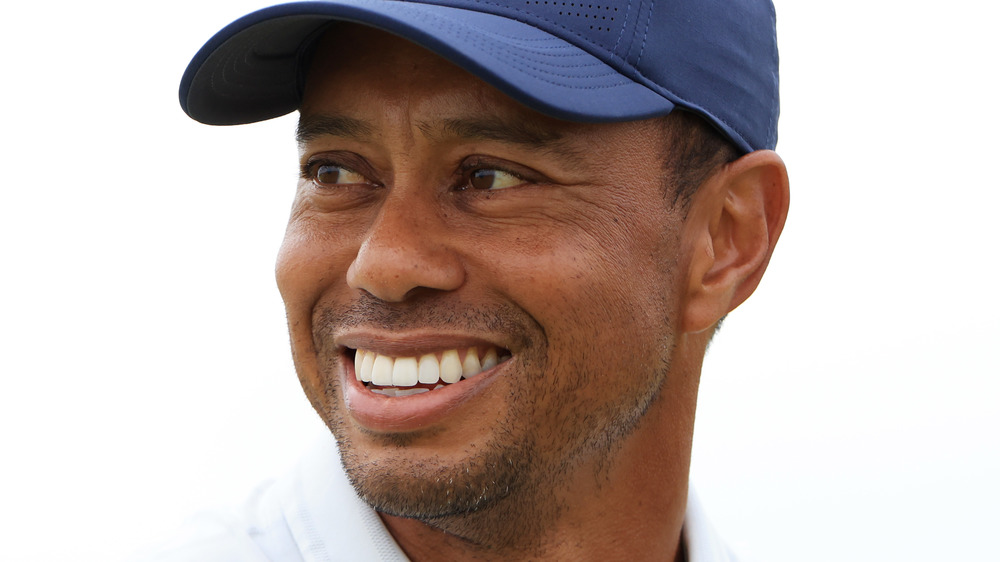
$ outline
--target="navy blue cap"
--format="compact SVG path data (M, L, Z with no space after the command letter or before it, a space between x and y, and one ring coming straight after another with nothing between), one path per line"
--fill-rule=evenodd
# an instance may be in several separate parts
M773 149L777 141L778 97L778 57L772 0L439 0L338 0L282 4L254 12L225 27L207 42L191 61L180 83L180 103L187 115L206 124L227 125L255 122L287 114L299 108L310 51L332 21L356 22L400 35L448 59L518 101L542 113L567 120L589 122L629 121L664 115L679 107L703 116L743 150Z

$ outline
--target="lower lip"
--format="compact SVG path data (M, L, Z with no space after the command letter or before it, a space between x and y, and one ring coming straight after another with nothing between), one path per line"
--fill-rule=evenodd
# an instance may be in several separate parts
M363 427L374 432L385 433L411 432L427 428L442 421L482 392L511 360L506 361L469 379L463 379L456 383L446 385L442 388L406 397L392 397L372 392L355 375L353 363L345 358L345 368L341 371L344 375L344 398L347 410L355 421Z

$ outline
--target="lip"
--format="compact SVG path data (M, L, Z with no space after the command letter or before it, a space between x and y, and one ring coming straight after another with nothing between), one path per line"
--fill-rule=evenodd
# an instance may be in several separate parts
M473 337L466 334L454 334L423 332L409 332L404 335L397 334L387 335L380 332L352 332L334 336L334 342L339 348L361 349L395 357L419 356L428 353L438 353L451 349L467 349L471 347L482 349L489 346L509 350L513 353L509 344L498 340Z
M356 377L353 361L347 357L350 349L362 349L396 357L403 357L454 349L491 346L500 349L509 349L500 344L466 336L452 336L437 334L411 334L404 338L387 338L372 334L353 333L335 339L341 350L340 358L341 364L340 374L346 410L359 425L368 430L379 433L396 433L417 431L437 424L484 392L499 375L511 364L513 356L470 379L464 379L429 392L403 397L391 397L371 392Z

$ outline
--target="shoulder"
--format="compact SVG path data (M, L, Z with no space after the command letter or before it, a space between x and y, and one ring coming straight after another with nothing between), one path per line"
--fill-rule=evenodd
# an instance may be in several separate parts
M406 557L392 539L377 514L356 495L341 467L338 452L331 436L324 436L311 447L290 472L279 479L261 486L241 509L202 514L190 519L176 536L151 554L135 558L133 562L263 562L267 561L294 562L374 560L405 561Z

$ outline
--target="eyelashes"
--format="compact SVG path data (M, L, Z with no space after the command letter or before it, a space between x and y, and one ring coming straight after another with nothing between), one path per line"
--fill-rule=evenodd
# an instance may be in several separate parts
M467 174L467 179L462 185L461 190L496 191L518 186L526 183L523 178L515 174L501 169L493 168L476 168Z
M451 189L458 192L493 192L516 187L527 184L544 182L544 177L529 168L489 157L475 156L466 158L458 167L453 174ZM300 177L311 182L320 188L333 189L349 186L381 186L382 182L378 181L375 171L357 154L323 154L312 157L300 167Z
M335 163L319 161L315 161L306 164L302 167L301 176L305 179L311 180L318 185L324 187L334 187L340 185L375 185L367 177L347 167Z

